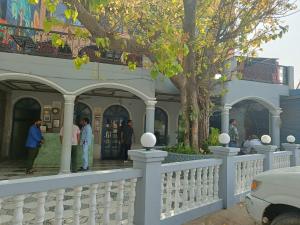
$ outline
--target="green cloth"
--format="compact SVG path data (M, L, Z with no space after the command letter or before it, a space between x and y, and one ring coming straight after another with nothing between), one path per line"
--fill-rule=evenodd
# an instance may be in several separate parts
M35 168L36 167L60 167L61 159L61 151L62 147L60 141L59 133L45 133L43 134L45 143L40 147L39 153L34 163ZM77 150L77 165L82 165L82 147L78 145ZM92 144L90 145L89 154L89 165L92 166L93 164L93 141L92 139Z

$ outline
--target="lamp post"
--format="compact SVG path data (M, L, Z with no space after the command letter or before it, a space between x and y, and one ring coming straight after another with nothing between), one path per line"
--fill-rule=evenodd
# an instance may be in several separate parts
M144 133L141 137L141 141L140 139L142 146L147 150L145 151L149 151L155 146L156 142L156 138L154 134L150 132L148 132Z

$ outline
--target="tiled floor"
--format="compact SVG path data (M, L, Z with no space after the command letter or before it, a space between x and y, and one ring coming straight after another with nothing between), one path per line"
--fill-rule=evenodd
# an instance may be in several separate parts
M58 174L59 170L59 168L48 167L44 168L34 168L38 171L33 174L29 175L25 175L25 163L21 161L1 161L0 164L0 180L16 179L21 178L38 176L42 176L53 175ZM111 160L107 160L103 161L99 160L95 161L93 167L90 169L93 171L105 170L116 169L132 167L132 162L128 161L130 162L124 163L123 161Z

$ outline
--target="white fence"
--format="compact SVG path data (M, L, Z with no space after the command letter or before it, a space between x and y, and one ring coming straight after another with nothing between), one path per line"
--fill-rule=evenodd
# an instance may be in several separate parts
M290 157L292 154L292 152L288 151L281 151L277 152L274 152L273 160L273 164L272 168L275 169L281 168L290 167Z
M78 174L60 175L45 177L21 179L17 180L0 182L0 196L2 203L0 206L1 219L0 224L10 225L35 224L39 225L46 224L56 224L54 225L69 224L75 225L84 224L102 224L107 225L116 224L133 224L134 211L135 189L137 178L141 177L141 171L133 169L127 169L123 170L118 170L98 172L91 172Z
M162 166L162 176L161 199L161 218L165 218L205 205L207 205L219 199L219 168L223 161L219 159L206 159L204 160L199 160L167 164Z
M234 159L236 168L235 173L236 173L235 194L241 194L250 191L250 189L251 183L255 175L259 174L259 173L263 172L263 165L264 155L258 154L254 154L256 155L251 155L235 156Z
M0 181L0 225L53 224L57 225L68 224L76 225L83 224L96 225L94 224L113 225L131 224L140 225L179 225L206 214L234 204L243 196L250 191L250 186L254 176L266 170L298 165L300 164L298 147L293 149L293 145L289 145L290 151L274 152L267 151L263 154L236 156L237 148L215 147L216 158L165 164L161 164L167 153L160 151L131 151L134 162L134 168L129 169L69 174L4 181Z

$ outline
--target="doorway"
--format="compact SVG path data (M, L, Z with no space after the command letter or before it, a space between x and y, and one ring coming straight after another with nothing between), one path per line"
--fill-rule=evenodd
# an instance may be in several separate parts
M85 119L83 118L88 118L90 120L90 124L92 124L92 111L89 106L84 103L80 102L79 102L75 104L74 109L74 116L75 124L79 126L81 130L81 128L82 128L80 124L80 120Z
M41 112L41 107L39 103L35 99L29 98L23 98L16 102L14 106L13 115L13 120L12 133L10 149L10 157L13 159L27 159L27 152L25 146L26 141L28 133L30 127L36 119L40 118Z
M127 122L129 118L129 114L127 110L123 107L119 105L113 105L106 109L103 115L102 137L101 152L101 158L104 159L120 159L122 158L122 154L121 147L119 141L119 137L118 132L122 124L122 123Z

